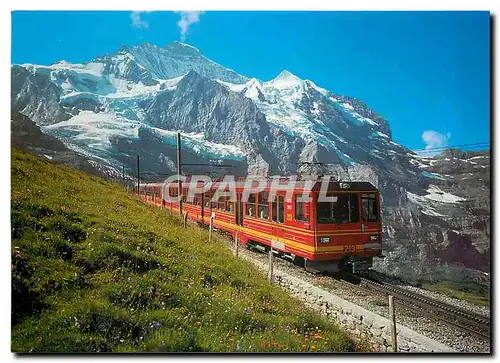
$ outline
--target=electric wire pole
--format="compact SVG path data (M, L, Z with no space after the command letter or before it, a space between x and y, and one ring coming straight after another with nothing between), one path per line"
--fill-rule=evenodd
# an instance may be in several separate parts
M139 155L137 155L137 195L140 196L140 172L139 159Z
M179 131L177 134L177 154L178 174L178 196L179 216L183 217L182 216L182 186L181 175L182 171L181 152L181 135Z

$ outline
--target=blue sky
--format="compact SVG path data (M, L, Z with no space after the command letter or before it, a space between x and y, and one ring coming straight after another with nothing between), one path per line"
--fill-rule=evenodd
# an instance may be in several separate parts
M133 45L148 42L161 46L180 39L198 48L207 57L246 76L255 77L265 81L273 78L284 68L304 79L310 79L318 85L335 93L356 97L364 101L368 106L388 120L393 133L393 139L412 149L486 142L490 140L490 34L489 13L485 12L205 12L201 14L182 14L170 12L134 13L128 12L12 12L12 63L50 64L63 59L72 62L84 62L117 49L123 44Z

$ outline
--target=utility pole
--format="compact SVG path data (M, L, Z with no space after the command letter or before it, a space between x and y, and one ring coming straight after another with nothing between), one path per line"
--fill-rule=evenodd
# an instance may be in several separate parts
M182 185L181 176L182 172L181 151L181 135L179 131L177 134L177 153L178 173L178 196L179 216L183 217L182 216Z
M137 153L137 194L140 198L140 173L139 160L139 156Z
M392 295L389 295L389 318L391 326L391 332L392 350L395 354L397 351L397 341L396 320L394 300L394 299Z
M122 182L125 187L125 167L123 163L122 165Z

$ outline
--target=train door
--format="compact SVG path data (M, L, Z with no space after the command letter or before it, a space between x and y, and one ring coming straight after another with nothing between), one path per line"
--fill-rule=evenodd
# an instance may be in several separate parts
M210 221L210 217L212 212L211 207L211 200L213 196L213 190L209 190L204 193L203 192L202 212L203 219L202 223L208 225Z
M205 223L205 208L206 198L206 194L205 192L201 194L201 204L200 202L201 208L201 224L204 225Z
M281 241L284 235L285 213L286 215L285 206L285 193L280 191L279 190L276 196L272 203L272 209L271 213L273 225L273 238L271 242L271 246L281 250L285 250L285 244Z
M380 243L380 234L379 232L380 228L378 203L377 193L373 192L367 193L361 193L361 207L362 225L361 223L362 240L364 243L369 242Z
M237 199L235 203L235 223L238 225L242 226L243 224L243 210L242 197L242 193L237 193Z

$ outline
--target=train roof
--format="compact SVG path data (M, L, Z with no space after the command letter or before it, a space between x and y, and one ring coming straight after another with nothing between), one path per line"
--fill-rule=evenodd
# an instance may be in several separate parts
M327 190L328 192L335 191L377 191L377 188L369 182L361 181L329 181ZM310 181L304 180L297 180L294 185L289 185L289 180L283 179L281 180L278 188L275 188L271 179L270 178L264 190L273 190L277 189L282 190L304 190ZM321 190L322 180L315 180L311 190L317 192ZM238 180L235 184L236 189L243 189L246 185L246 181ZM142 184L142 186L157 187L161 187L164 183L150 183L146 184ZM221 181L217 181L212 184L211 189L215 189L225 182ZM187 188L191 182L189 180L183 182L183 187ZM174 182L170 187L176 187L178 183ZM255 186L257 186L257 181L255 181ZM198 187L202 186L201 182Z

